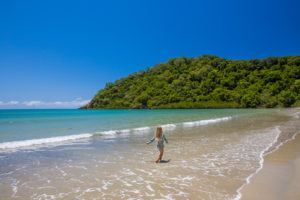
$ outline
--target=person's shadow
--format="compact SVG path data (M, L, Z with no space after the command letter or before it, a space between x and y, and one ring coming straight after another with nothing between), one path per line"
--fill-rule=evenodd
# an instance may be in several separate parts
M160 163L168 163L172 160L170 159L166 160L161 160Z

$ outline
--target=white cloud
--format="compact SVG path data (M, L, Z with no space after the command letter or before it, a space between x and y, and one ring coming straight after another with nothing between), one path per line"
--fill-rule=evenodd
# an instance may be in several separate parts
M29 107L32 106L38 106L44 103L40 101L26 101L22 103L24 105Z
M90 100L83 100L82 98L78 98L72 101L57 101L51 102L32 100L34 101L26 101L22 102L16 101L10 101L6 102L0 101L0 108L77 108L87 104Z
M4 102L0 101L0 107L5 106L13 106L19 104L19 102L17 101L12 101Z

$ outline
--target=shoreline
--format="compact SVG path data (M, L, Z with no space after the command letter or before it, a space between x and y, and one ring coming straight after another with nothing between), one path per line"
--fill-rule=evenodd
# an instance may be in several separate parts
M263 199L266 200L283 200L281 199L289 200L298 199L300 195L300 136L299 132L294 134L292 138L288 139L282 143L277 145L272 149L265 154L262 168L257 173L252 176L250 181L240 190L241 200Z
M211 106L207 105L199 106L183 106L185 107L179 106L180 107L173 106L167 107L169 106L148 107L139 108L123 107L98 107L100 108L94 107L88 107L82 106L84 107L75 108L73 109L82 110L163 110L182 109L300 109L300 103L297 103L297 105L293 105L289 107L280 106L272 107L266 107L262 106L256 107L251 107L231 106Z

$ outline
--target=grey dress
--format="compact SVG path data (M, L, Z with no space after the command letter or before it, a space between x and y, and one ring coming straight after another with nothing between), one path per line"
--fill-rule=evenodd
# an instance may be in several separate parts
M163 149L164 147L164 140L167 144L168 142L164 134L163 133L161 137L157 142L157 147L159 151ZM148 144L152 143L155 139L155 137L154 137L148 141L147 144Z

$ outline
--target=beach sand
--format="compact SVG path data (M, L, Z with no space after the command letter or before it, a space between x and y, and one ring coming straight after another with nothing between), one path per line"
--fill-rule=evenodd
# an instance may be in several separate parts
M282 146L276 151L266 156L265 155L264 165L262 169L251 179L249 184L244 187L241 191L242 195L242 200L254 200L252 199L261 200L293 200L300 199L300 135L298 134L294 140L289 141Z

